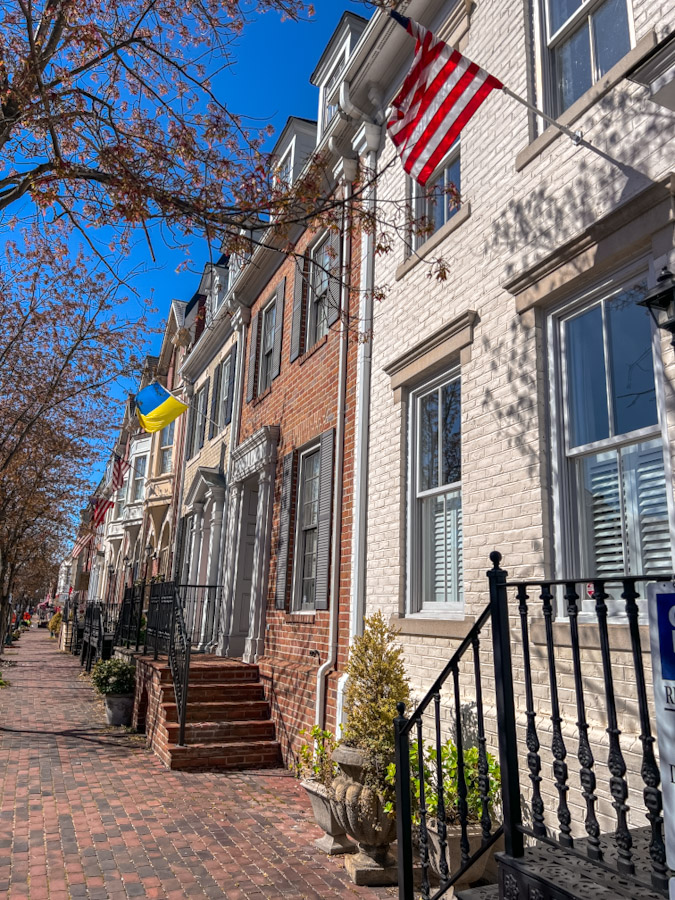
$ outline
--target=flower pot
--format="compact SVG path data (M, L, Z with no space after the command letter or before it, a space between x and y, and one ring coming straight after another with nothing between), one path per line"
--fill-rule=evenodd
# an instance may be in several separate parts
M326 833L323 837L315 841L315 845L324 852L330 855L337 855L355 852L357 848L349 839L344 830L337 821L333 813L329 796L328 789L320 783L315 781L303 781L302 785L308 794L316 823Z
M107 721L109 725L120 726L127 726L131 725L134 702L134 694L105 694L104 701Z
M362 783L365 760L363 753L358 749L340 746L332 753L332 759L339 765L340 773L334 780L331 787L331 805L334 817L345 832L358 842L358 853L345 859L345 867L353 882L359 885L384 886L398 883L396 862L389 852L389 846L396 836L396 820L384 811L382 799L378 793Z
M446 829L446 860L451 875L461 868L461 826L457 824L447 824ZM464 889L482 878L488 863L494 854L500 847L500 842L488 849L454 886L456 890ZM441 874L440 868L441 854L437 820L430 820L427 825L429 861L431 871L440 878ZM468 823L467 834L469 842L469 855L471 856L480 849L482 838L482 829L478 823ZM421 861L419 854L420 846L419 835L419 826L414 831L414 842L417 852L417 860Z

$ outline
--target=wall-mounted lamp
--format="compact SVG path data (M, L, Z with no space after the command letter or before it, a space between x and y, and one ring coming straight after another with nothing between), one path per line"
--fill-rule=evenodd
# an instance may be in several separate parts
M638 304L647 308L655 321L657 327L670 333L671 337L671 343L675 348L675 278L668 268L664 266L657 280L657 284L645 296Z

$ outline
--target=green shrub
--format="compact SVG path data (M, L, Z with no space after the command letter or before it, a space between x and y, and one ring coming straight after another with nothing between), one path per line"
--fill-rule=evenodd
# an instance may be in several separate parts
M368 785L383 793L389 792L386 780L387 768L395 753L393 720L397 715L396 705L400 701L410 704L410 689L403 662L403 650L396 642L397 633L379 611L366 620L363 635L355 639L350 651L346 672L348 678L344 700L345 721L341 743L362 750L366 756L365 779Z
M59 632L61 627L62 619L62 614L63 613L59 612L52 616L48 624L48 628L52 636L56 636Z
M111 659L106 661L99 660L92 669L91 678L95 690L101 695L114 694L129 694L135 691L135 668L132 664L119 659Z
M311 730L304 729L300 730L300 735L308 735L312 738L312 742L303 744L299 752L299 759L295 767L295 773L297 777L304 779L318 782L328 788L337 773L337 766L331 759L332 752L337 745L337 741L332 732L321 729L319 725L314 725Z
M17 641L21 638L23 632L19 629L17 629L12 632L12 640Z
M457 748L450 739L441 745L441 762L446 823L454 824L459 822L459 801ZM464 749L464 774L467 791L466 801L469 821L479 822L482 814L482 802L480 792L479 750L476 746ZM438 817L439 795L435 744L426 745L422 743L425 802L428 816L433 819ZM419 825L420 787L418 745L416 740L410 743L410 768L413 822ZM487 751L486 756L488 771L488 808L492 817L496 808L500 803L500 767L494 756ZM392 762L388 767L387 782L390 787L395 787L396 767ZM389 803L389 811L393 813L393 803Z

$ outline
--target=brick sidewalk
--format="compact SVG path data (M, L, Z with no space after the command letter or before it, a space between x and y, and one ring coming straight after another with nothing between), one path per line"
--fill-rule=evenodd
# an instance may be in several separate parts
M101 704L80 672L77 658L59 653L46 630L34 630L22 636L19 648L5 655L17 665L1 669L11 686L0 691L0 897L36 900L151 898L219 898L242 900L369 897L373 900L396 897L396 890L359 888L347 881L342 860L325 856L312 845L321 833L314 824L303 788L284 770L233 774L169 772L144 746L143 739L106 727Z

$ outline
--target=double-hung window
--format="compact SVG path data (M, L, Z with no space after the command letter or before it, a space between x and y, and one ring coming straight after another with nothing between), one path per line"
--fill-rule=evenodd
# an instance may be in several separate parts
M320 451L318 447L303 454L300 458L298 480L297 525L295 567L296 576L294 608L299 611L314 610L316 599L320 473Z
M258 395L262 394L271 385L272 377L272 368L276 321L276 296L263 311L262 316L262 330L259 369Z
M631 45L628 0L540 0L542 7L542 25L544 36L546 58L544 68L548 83L548 100L554 115L562 113L604 75L630 50Z
M196 448L200 449L204 446L208 396L208 386L204 385L197 393L196 400L195 431L195 440Z
M654 365L655 341L649 312L635 303L644 295L644 285L618 289L553 321L552 339L558 342L558 407L562 413L562 473L561 519L568 521L561 531L566 572L603 576L616 574L657 576L672 574L673 568L669 517L668 490Z
M217 414L218 430L222 429L226 425L227 414L230 407L231 371L232 366L233 354L230 352L221 365L220 374L219 405Z
M144 497L144 491L147 460L145 455L140 457L136 457L133 466L131 482L132 488L131 503L142 501Z
M175 426L175 420L163 428L160 434L160 474L169 474L172 470L172 461Z
M453 147L445 160L423 188L411 180L413 195L412 209L414 221L412 227L412 249L416 250L449 221L459 208L460 188L460 146L458 141Z
M462 517L461 486L461 393L459 376L446 377L410 394L409 528L409 563L408 610L412 613L432 615L461 615L463 611Z
M306 329L305 350L309 349L320 339L328 333L329 327L328 320L329 288L330 274L334 264L329 251L329 239L327 235L312 251L310 259L309 284L309 289L307 293Z

